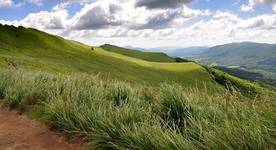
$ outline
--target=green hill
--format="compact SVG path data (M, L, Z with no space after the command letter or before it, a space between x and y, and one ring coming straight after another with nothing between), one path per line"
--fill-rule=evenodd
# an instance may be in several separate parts
M156 52L143 52L141 51L128 49L112 45L107 44L100 46L100 47L108 51L118 53L123 55L132 57L148 61L155 62L175 62L175 60L164 53Z
M196 86L200 88L217 89L216 77L207 69L193 62L185 62L181 63L173 62L175 60L162 53L148 53L130 50L114 46L108 46L113 48L113 50L107 50L101 47L91 47L78 42L69 40L30 28L7 26L0 26L0 67L20 69L23 68L31 70L41 70L64 73L68 74L82 72L96 75L97 73L103 78L116 79L133 83L145 84L150 85L157 86L161 83L166 82L173 82L178 83L187 87L192 87ZM259 86L246 80L242 81L229 79L230 83L238 82L234 84L239 88L246 92L246 89L259 88ZM148 55L152 56L151 61L142 60L151 58ZM144 57L140 59L139 57Z
M30 116L73 137L78 136L83 137L90 149L142 149L175 150L189 149L193 150L200 149L275 149L275 98L275 93L250 82L238 78L212 68L202 66L193 62L175 63L167 56L160 54L153 55L151 60L146 61L148 53L124 51L117 46L115 51L106 50L101 47L92 47L45 33L34 29L0 25L0 102L24 112ZM229 89L224 91L217 83ZM218 87L217 93L210 89ZM143 85L139 83L145 83L151 85Z
M220 66L226 68L222 70L227 72L238 76L246 79L250 79L255 81L259 81L267 83L275 84L276 80L276 44L266 44L260 43L245 42L241 43L233 43L222 45L216 46L209 49L200 54L188 57L198 60L199 62L207 65ZM245 74L245 72L252 72L257 76L252 76L248 77L248 74Z
M100 47L94 47L94 51L89 46L73 41L67 40L60 37L51 35L34 29L21 27L17 28L12 26L4 26L0 25L0 65L4 67L19 68L25 68L46 70L56 72L68 73L73 72L83 72L95 74L99 74L113 78L124 80L136 83L143 83L156 85L166 81L171 82L171 81L187 85L194 85L205 81L208 84L213 84L211 77L205 69L199 65L191 62L189 63L164 63L163 61L173 62L174 60L163 54L152 53L150 57L145 55L145 59L149 58L153 55L152 61L159 61L157 62L153 62L137 59L145 53L129 51L129 55L128 57L124 50L124 54L116 53L109 50L105 50ZM129 57L134 55L134 57Z
M201 54L201 55L205 57L206 61L209 60L219 64L229 66L229 65L236 66L245 66L243 65L250 66L263 65L264 69L267 69L271 70L271 68L267 68L268 66L272 66L276 64L276 44L264 44L258 43L245 42L241 43L232 43L213 47L206 51ZM274 72L276 68L272 69Z

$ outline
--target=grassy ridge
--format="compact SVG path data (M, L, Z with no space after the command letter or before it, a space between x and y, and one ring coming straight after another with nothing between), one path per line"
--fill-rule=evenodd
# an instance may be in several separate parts
M115 53L109 50L105 50L100 47L93 47L93 50L88 46L74 41L66 40L60 37L55 36L33 29L28 29L21 27L17 28L12 26L0 26L1 33L0 38L0 66L6 68L27 68L31 70L36 69L62 73L81 72L92 74L99 74L103 77L113 78L130 82L135 84L139 83L157 86L163 82L176 82L187 87L197 86L200 88L204 88L205 83L208 88L213 89L217 86L214 81L212 75L201 66L193 62L179 63L169 62L174 60L173 59L165 55L158 53L147 53L123 49L113 46L108 46L114 49ZM150 61L146 61L138 57L151 58L153 59ZM165 62L151 62L155 60Z
M86 137L92 146L101 149L175 149L257 149L275 149L275 116L276 118L274 106L268 105L264 101L273 100L273 97L262 97L258 99L259 103L250 100L246 97L241 96L237 91L233 92L225 92L222 94L210 94L207 90L203 91L196 89L184 88L176 84L161 84L159 89L145 86L132 86L126 83L114 80L105 81L95 76L84 74L75 74L67 75L21 70L6 70L4 69L0 71L0 99L3 99L6 104L23 108L30 106L36 105L36 109L30 112L30 115L40 119L52 126L69 133L81 135Z
M132 50L120 47L119 47L112 45L107 44L100 46L103 49L112 52L120 54L127 56L144 60L154 62L175 62L175 60L164 53L154 52L144 52L136 50Z
M252 89L258 93L261 89L257 85L202 66L191 62L185 63L175 63L159 59L159 55L153 58L161 61L150 60L146 61L136 55L132 57L126 54L104 50L100 47L90 47L77 42L67 40L32 29L18 28L7 26L0 26L0 99L7 105L23 110L31 108L29 115L65 132L84 136L92 146L101 149L180 149L276 149L275 136L275 96L263 92L257 97L244 97L236 88L245 93ZM216 81L230 90L222 88L213 81Z
M214 86L212 80L209 74L201 66L194 63L173 63L151 62L104 50L95 46L93 51L90 47L74 41L66 40L60 37L54 36L34 29L18 28L10 26L0 26L0 65L5 68L23 68L47 70L53 72L69 73L72 72L85 72L91 74L102 74L100 75L135 83L144 83L153 85L157 85L162 82L166 81L171 82L169 81L177 82L183 85L190 86L194 86L197 84L202 85L202 83L206 83L210 86ZM155 59L159 59L163 62L163 58L155 57ZM171 60L168 56L164 56L168 61Z

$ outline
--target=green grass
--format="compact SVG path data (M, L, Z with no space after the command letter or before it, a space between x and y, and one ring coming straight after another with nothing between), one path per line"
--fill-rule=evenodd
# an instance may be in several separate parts
M103 80L96 76L85 74L76 73L68 75L52 73L48 73L43 71L12 70L2 69L0 72L0 98L5 103L13 107L20 107L35 106L28 115L37 118L43 122L64 132L74 135L80 135L86 137L92 148L105 149L158 149L162 150L189 149L272 149L276 148L275 119L276 115L274 97L260 97L254 101L247 97L237 94L239 91L225 91L221 93L210 93L207 89L201 90L194 88L188 88L175 84L168 84L164 83L159 86L154 88L146 86L135 86L122 82L114 80ZM266 101L273 101L272 105Z
M275 137L275 130L275 97L274 93L255 84L229 75L209 68L205 68L193 62L183 63L176 63L161 59L159 54L152 59L147 61L140 57L142 53L130 52L126 54L105 50L100 47L90 47L77 42L68 40L41 32L34 29L18 28L10 26L0 26L0 100L10 107L28 111L29 116L69 134L84 136L93 148L104 149L158 149L162 150L205 149L276 149ZM253 96L245 94L252 90L256 92Z
M5 68L26 68L32 70L34 69L51 71L52 72L68 73L75 72L83 72L96 75L99 74L104 77L112 78L130 82L135 84L139 83L153 85L157 85L162 82L177 82L180 84L187 86L193 86L197 85L202 87L203 83L209 86L215 86L208 72L202 67L194 63L172 63L173 59L163 54L136 52L133 54L139 53L139 56L143 56L148 58L152 58L155 60L149 61L132 57L133 51L129 51L130 56L109 51L107 51L99 47L95 47L91 51L91 47L77 42L68 40L39 31L34 29L18 28L10 26L0 26L0 65Z
M176 82L186 87L192 87L205 88L214 89L218 86L210 73L203 67L193 62L177 63L171 58L161 53L148 53L124 49L119 47L109 45L105 45L101 47L93 47L93 51L90 46L88 46L77 42L64 39L60 37L51 35L34 29L20 27L18 28L11 26L4 26L0 25L0 67L7 68L14 68L18 69L23 68L31 70L43 70L68 74L77 72L81 73L98 74L103 78L111 78L129 82L135 84L145 84L153 86L157 86L163 82ZM247 93L248 89L241 89Z
M143 52L141 51L128 49L112 45L106 44L101 46L99 46L103 49L112 52L120 54L127 56L136 58L148 61L155 62L175 62L175 59L174 59L170 57L164 53L154 52Z

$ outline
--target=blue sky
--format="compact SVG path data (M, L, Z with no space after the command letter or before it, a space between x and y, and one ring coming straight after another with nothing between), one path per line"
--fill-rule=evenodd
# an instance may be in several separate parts
M203 0L198 0L187 5L191 7L191 8L200 9L208 9L214 11L218 10L231 11L237 13L243 17L247 17L256 15L260 14L271 13L273 12L271 8L268 6L266 6L255 8L255 11L249 13L241 11L240 6L248 1L244 0L209 0L211 1ZM14 0L13 3L18 4L22 3L23 6L19 7L8 7L4 8L4 7L0 8L0 20L18 20L22 19L28 15L29 13L33 13L41 11L49 11L55 6L57 5L62 1L58 0L51 0L47 1L45 0L41 6L41 4L29 3L27 1L21 0ZM85 6L78 3L73 3L68 7L69 13L70 15L74 15L76 12L80 11L83 6Z
M134 0L130 1L126 0L0 0L0 23L18 26L19 25L36 28L47 32L94 45L106 43L121 45L130 45L142 47L173 46L179 47L192 46L214 45L232 42L251 41L257 42L276 43L276 0L192 0L172 0L168 1L160 0Z

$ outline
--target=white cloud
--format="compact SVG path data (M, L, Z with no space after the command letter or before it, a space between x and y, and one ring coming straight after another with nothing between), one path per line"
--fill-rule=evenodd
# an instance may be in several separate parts
M119 45L130 45L144 47L179 46L212 45L221 44L231 42L249 41L262 42L276 42L276 14L269 14L261 15L245 19L231 12L221 11L212 12L208 10L198 10L189 8L185 5L172 9L148 9L145 7L136 7L136 1L120 0L98 0L95 2L84 4L83 8L73 16L69 16L65 2L60 4L49 11L44 11L30 14L22 20L8 21L0 21L0 23L6 24L21 25L28 27L32 27L72 39L81 41L91 45L109 43Z
M272 10L276 12L276 0L248 0L247 4L243 4L241 7L241 10L245 12L252 11L253 11L255 7L262 6L268 6L272 7Z
M262 15L245 20L240 21L238 25L237 26L241 28L252 29L261 29L265 30L276 29L276 14L272 14L274 15Z
M46 11L42 11L38 13L30 14L25 18L22 21L25 26L36 27L34 28L45 29L61 29L65 28L66 24L66 20L68 16L68 14L67 10L61 10L59 11L48 12Z
M254 10L253 6L245 4L244 3L241 7L241 10L244 12L249 12Z
M85 5L83 9L72 18L72 22L76 22L72 26L72 28L77 29L95 29L104 28L110 26L115 26L120 25L123 23L123 19L118 13L122 8L118 3L110 1L105 0L101 0L99 1Z
M67 26L67 22L66 22L68 15L68 14L67 10L60 10L58 11L54 11L50 12L46 11L41 11L37 13L32 13L23 19L19 21L18 20L12 21L8 21L0 20L0 23L5 24L19 26L31 27L36 28L42 30L48 30L63 29Z
M163 8L165 9L170 8L174 8L182 6L184 4L190 3L191 2L195 0L137 0L136 4L134 4L138 7L144 6L145 7L149 9L156 9L156 8L158 9Z
M190 9L185 6L173 9L167 9L149 10L144 7L135 7L135 1L113 0L97 0L99 1L89 4L85 5L84 8L71 19L71 22L75 22L74 23L71 28L78 29L97 29L118 26L133 29L151 29L166 28L177 25L182 24L185 20L196 17L200 15L207 14L209 11L203 11Z
M45 0L27 0L28 3L38 5L42 5L44 1Z
M67 4L65 5L69 4L76 3L84 4L89 3L95 0L59 0L60 2L60 4ZM40 6L43 5L44 2L48 0L26 0L28 3L38 5Z
M12 0L0 0L0 8L12 8L19 7L23 5L23 3L16 3Z
M13 1L11 0L0 0L0 8L6 8L14 6L13 5Z
M92 44L99 44L110 43L120 45L130 45L144 47L176 46L213 45L228 43L233 42L249 41L258 42L263 42L276 43L276 14L270 14L262 15L246 19L241 18L233 13L227 12L218 11L213 14L209 20L202 20L194 23L189 26L185 26L175 28L171 27L158 29L146 29L138 30L118 27L112 28L93 30L72 31L68 32L65 36L71 38L87 43Z

